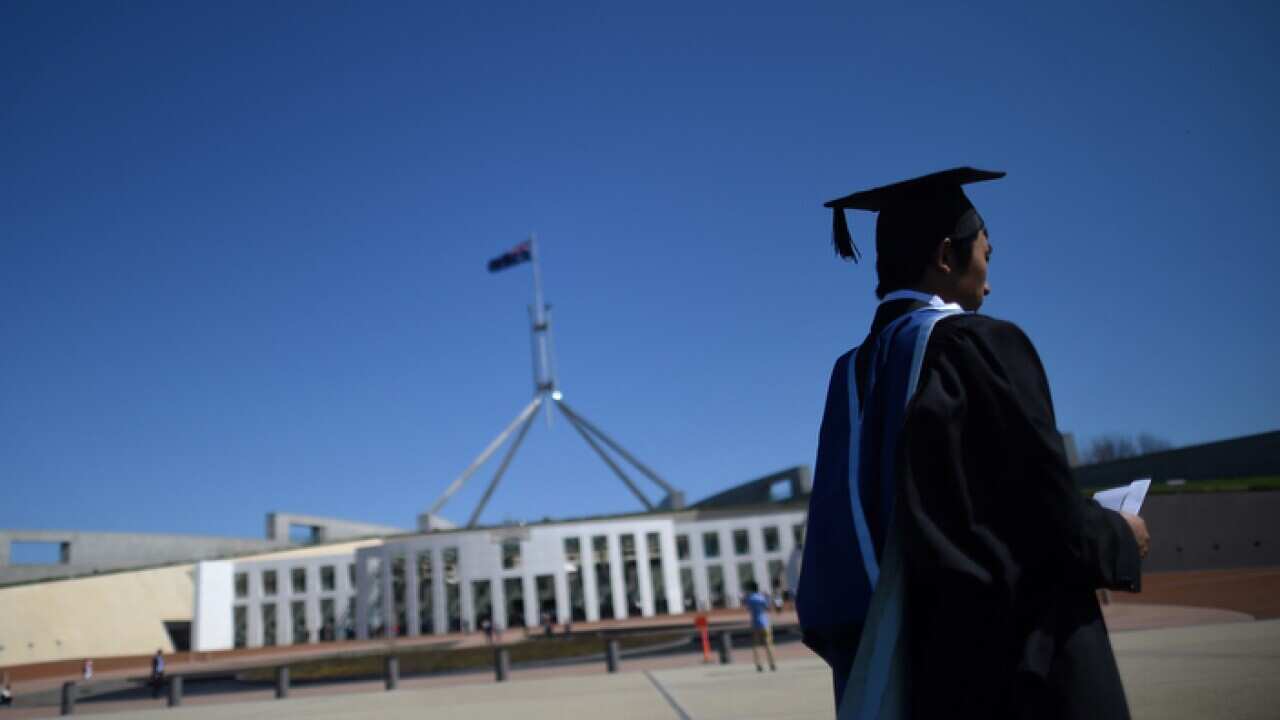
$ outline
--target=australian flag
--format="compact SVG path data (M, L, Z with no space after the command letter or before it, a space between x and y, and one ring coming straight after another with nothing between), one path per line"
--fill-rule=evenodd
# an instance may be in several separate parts
M529 241L525 241L514 247L505 253L489 261L487 269L491 272L496 272L509 267L531 260L531 247Z

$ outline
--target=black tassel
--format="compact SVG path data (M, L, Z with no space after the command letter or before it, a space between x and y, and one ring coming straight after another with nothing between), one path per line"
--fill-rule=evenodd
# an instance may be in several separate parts
M857 247L853 244L843 209L839 208L833 208L833 243L839 255L844 258L851 259L856 263L860 260L861 254Z

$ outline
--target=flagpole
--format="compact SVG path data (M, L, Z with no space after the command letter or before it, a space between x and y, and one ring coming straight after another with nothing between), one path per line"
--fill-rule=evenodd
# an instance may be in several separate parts
M547 337L549 330L549 322L543 297L541 272L535 233L529 235L530 256L533 267L534 282L533 333L537 350L535 374L536 382L535 393L540 396L551 393L555 390L555 383L550 371L548 358ZM552 423L550 407L547 407L546 414L548 425Z

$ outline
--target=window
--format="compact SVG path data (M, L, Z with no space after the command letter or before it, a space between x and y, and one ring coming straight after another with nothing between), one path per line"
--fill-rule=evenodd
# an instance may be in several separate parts
M737 564L739 586L742 592L747 592L752 591L753 584L758 589L759 589L755 579L753 562L745 562Z
M502 564L503 569L508 570L520 568L521 562L521 548L519 540L506 540L501 544Z
M557 613L555 596L554 575L540 575L535 577L535 588L539 611L539 622L544 623L554 623L557 619Z
M347 564L349 580L349 587L353 589L357 587L355 565L354 563Z
M333 598L322 598L320 602L320 620L321 624L319 640L324 641L332 641L336 639L336 625L335 602Z
M455 546L443 550L442 564L444 573L445 589L446 619L449 632L461 632L462 621L460 600L461 590L459 575L459 551Z
M692 568L685 567L680 569L680 578L683 608L685 612L689 612L697 610L697 603Z
M680 534L676 536L677 559L680 561L686 561L690 559L690 548L688 535L684 534Z
M608 544L606 536L595 536L592 540L592 545L596 583L599 619L610 619L614 617L612 588L610 565L608 557Z
M783 561L779 559L772 559L767 562L770 587L775 592L783 590L785 581L784 575L785 571L785 566Z
M234 587L235 597L240 598L248 597L248 577L246 572L237 572L234 577Z
M748 530L744 529L738 529L733 531L733 538L735 554L741 556L750 554L750 540Z
M802 548L804 543L805 525L804 523L799 523L792 526L795 547Z
M635 536L631 534L623 534L621 538L621 552L623 564L624 591L626 600L627 615L632 618L643 614L639 583Z
M492 596L491 581L487 579L472 581L473 628L482 628L486 620L492 625L493 621L492 612Z
M406 586L406 559L403 555L392 558L391 565L391 587L394 625L391 629L394 636L407 636L408 628Z
M793 495L793 490L791 478L786 478L772 482L769 487L769 496L771 501L776 502L783 502L791 499Z
M765 552L776 552L780 550L780 534L777 526L770 526L763 529L764 544Z
M564 538L564 548L565 562L569 565L578 566L581 560L580 542L578 538Z
M522 578L516 577L514 578L506 578L503 583L507 613L507 627L526 627L523 585Z
M233 646L236 648L243 648L247 646L247 608L244 606L235 606L233 615L234 635Z
M277 644L276 627L276 607L274 603L265 603L260 606L262 619L263 637L263 646L273 646Z
M321 591L334 591L336 586L335 573L335 567L331 565L327 566L322 566L320 571L321 579Z
M275 570L267 570L262 572L263 594L269 596L274 596L277 592L277 578Z
M720 556L719 537L717 532L708 532L703 534L704 557L709 558L716 558Z
M581 543L579 538L564 538L564 547L566 580L569 596L569 612L571 621L586 621L585 597L582 570Z
M368 637L381 637L385 632L386 626L386 619L383 606L382 563L379 557L374 556L369 558L367 565L367 574L370 584L369 598L367 610L368 616Z
M293 594L301 594L306 592L306 567L294 568L291 571L291 586Z
M11 540L10 545L10 555L9 562L13 565L47 565L70 564L70 541Z
M292 644L305 644L309 641L305 607L304 601L293 601L291 605L292 633Z
M649 532L646 537L648 556L649 572L654 601L654 609L656 614L667 614L669 610L665 589L665 580L662 565L661 539L658 532Z
M727 599L725 592L725 585L724 581L723 568L718 565L709 565L707 568L709 601L712 608L722 608L726 607Z
M418 586L419 608L419 628L421 633L428 634L433 632L434 624L433 601L433 584L431 550L426 550L418 553Z

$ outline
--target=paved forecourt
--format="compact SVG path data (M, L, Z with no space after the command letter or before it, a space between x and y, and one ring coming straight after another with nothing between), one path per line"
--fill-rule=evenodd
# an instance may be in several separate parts
M183 720L378 718L397 719L440 717L456 720L592 718L703 720L832 717L830 676L824 664L812 657L784 660L776 673L758 673L739 650L735 664L642 669L638 663L618 674L566 674L493 683L305 696L282 701L268 700L129 712L130 717ZM1135 720L1187 720L1211 717L1228 717L1238 720L1273 719L1280 704L1280 690L1273 680L1280 675L1280 620L1230 623L1116 633L1112 635Z

